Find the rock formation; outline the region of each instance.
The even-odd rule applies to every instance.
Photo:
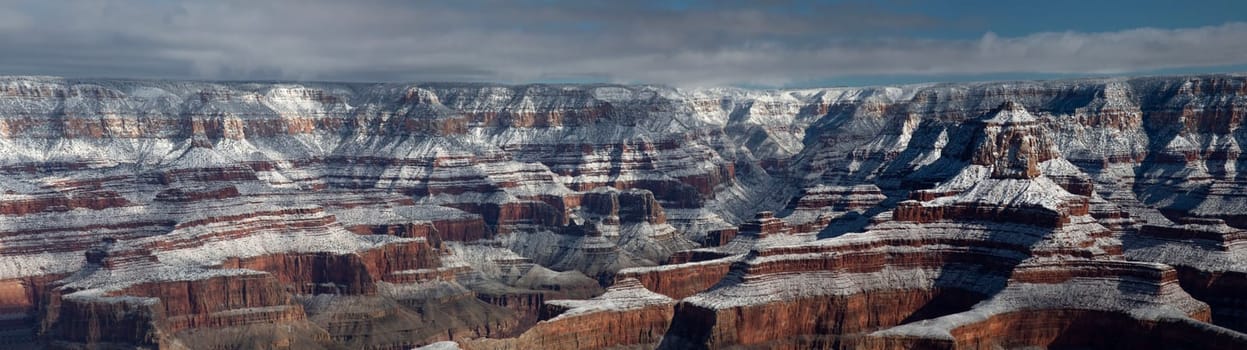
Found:
[[[408,348],[431,344],[468,348],[730,348],[987,348],[1006,347],[1243,348],[1247,321],[1240,296],[1246,289],[1247,183],[1243,178],[1247,77],[1222,75],[785,90],[604,85],[356,84],[78,80],[49,77],[0,77],[0,348]]]
[[[558,300],[547,303],[543,320],[516,338],[472,340],[461,342],[461,347],[467,349],[521,349],[525,348],[566,349],[603,348],[630,346],[645,346],[652,347],[658,344],[671,321],[673,300],[645,289],[639,282],[633,279],[623,279],[615,284],[602,295],[588,300]]]

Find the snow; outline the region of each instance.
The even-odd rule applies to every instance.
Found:
[[[1080,197],[1070,193],[1047,177],[1042,175],[1033,179],[990,179],[991,168],[979,165],[968,165],[953,178],[935,187],[934,192],[961,192],[957,195],[937,198],[931,201],[923,202],[923,206],[946,206],[958,203],[977,203],[1013,207],[1036,206],[1056,211],[1060,210],[1062,205],[1072,200],[1076,200]],[[1049,167],[1059,167],[1059,165],[1050,165]]]
[[[981,274],[976,266],[949,264],[941,268],[908,268],[896,266],[886,266],[874,273],[849,273],[841,271],[805,271],[793,273],[759,276],[745,276],[741,283],[711,290],[683,299],[688,303],[716,310],[786,301],[857,294],[878,290],[926,290],[936,287],[937,279],[942,283],[959,283],[969,290],[986,290],[992,285],[1000,283],[1001,277]]]
[[[107,209],[57,208],[0,219],[0,279],[83,270],[83,250],[111,237],[121,241],[113,250],[153,246],[157,263],[88,271],[68,279],[86,297],[140,281],[191,279],[256,271],[215,269],[222,259],[282,252],[352,252],[408,240],[382,236],[356,236],[343,228],[351,224],[410,223],[479,216],[447,207],[486,203],[537,203],[540,196],[575,198],[583,185],[678,187],[683,179],[714,176],[731,164],[737,177],[715,187],[701,205],[665,206],[671,224],[630,223],[602,229],[608,237],[568,237],[527,223],[507,227],[512,233],[488,242],[448,243],[443,269],[470,268],[491,279],[523,278],[523,273],[574,278],[548,269],[634,272],[673,269],[682,265],[654,266],[662,255],[684,248],[709,230],[736,226],[757,211],[783,209],[802,187],[828,194],[868,183],[893,190],[906,181],[942,181],[934,190],[955,193],[921,205],[979,204],[1003,207],[1029,206],[1056,210],[1079,198],[1056,185],[1065,176],[1093,178],[1104,199],[1156,224],[1166,221],[1153,207],[1190,208],[1191,213],[1212,218],[1247,211],[1238,159],[1221,162],[1205,158],[1214,151],[1240,155],[1241,129],[1228,134],[1187,127],[1179,119],[1143,128],[1142,105],[1173,111],[1208,111],[1218,104],[1241,106],[1243,97],[1198,95],[1190,85],[1179,99],[1162,93],[1187,84],[1186,78],[1106,79],[1042,82],[928,84],[887,87],[768,90],[728,88],[680,89],[653,86],[589,85],[231,83],[69,80],[53,77],[0,77],[0,200],[9,203],[110,191],[132,203]],[[698,264],[741,260],[748,264],[828,258],[837,249],[878,239],[915,243],[927,238],[990,241],[1019,248],[981,251],[1003,259],[1024,260],[1031,251],[1049,253],[1073,246],[1098,257],[1117,238],[1089,237],[1107,231],[1091,216],[1079,216],[1060,229],[990,222],[876,223],[862,232],[821,240],[814,234],[742,237],[714,250],[730,256]],[[740,280],[694,298],[700,304],[724,306],[897,287],[932,288],[934,276],[951,272],[966,289],[999,281],[990,276],[979,282],[968,266],[908,269],[894,266],[869,275],[822,272],[769,276],[734,276]],[[1049,137],[1064,157],[1039,164],[1044,175],[1034,179],[990,179],[991,167],[964,164],[961,158],[971,119],[999,128],[1020,124],[1035,129],[1030,137]],[[1126,257],[1224,271],[1246,271],[1243,243],[1141,239],[1126,247]],[[242,198],[185,203],[157,202],[155,195],[169,189],[222,188],[227,183],[183,178],[161,184],[161,170],[223,168],[261,179],[232,181]],[[572,315],[671,302],[623,284],[592,304],[571,303]],[[1029,296],[1053,305],[1065,305],[1056,286],[1019,285],[999,300],[1019,303]],[[462,292],[454,283],[430,282],[417,285],[382,285],[383,294]],[[890,254],[982,248],[928,244],[873,248]],[[1093,306],[1123,310],[1136,304],[1116,304],[1115,298],[1147,300],[1141,293],[1126,291],[1093,300]],[[1092,279],[1059,286],[1089,298],[1108,286]],[[567,118],[562,125],[527,127],[513,125],[526,116]],[[1189,153],[1201,159],[1170,164],[1143,158],[1149,154],[1184,157]],[[1141,318],[1172,314],[1172,310],[1143,303]],[[226,125],[220,130],[191,130],[194,122]],[[776,254],[797,246],[821,250],[802,254]],[[1065,105],[1065,96],[1087,97],[1086,105]],[[844,200],[880,199],[878,195],[848,194]],[[791,165],[765,169],[755,166],[765,160]],[[1016,100],[1016,106],[991,113],[1006,100]],[[213,224],[195,222],[224,216],[234,218]],[[253,172],[247,162],[276,168]],[[1070,258],[1056,254],[1027,263]],[[449,133],[428,127],[453,125]],[[303,213],[275,214],[287,208]],[[1120,118],[1120,126],[1101,119]]]
[[[1032,123],[1038,120],[1019,104],[1014,104],[1012,108],[1003,108],[982,121],[991,124],[1019,124]]]
[[[747,255],[743,254],[737,254],[715,259],[700,261],[678,264],[669,264],[647,267],[636,267],[623,269],[618,272],[618,275],[639,275],[652,272],[659,272],[681,270],[703,266],[717,265],[741,260]]]
[[[647,307],[674,304],[675,300],[663,295],[649,291],[636,280],[631,278],[618,281],[607,290],[603,295],[587,300],[555,300],[547,301],[547,304],[565,307],[566,311],[551,319],[547,322],[598,312],[615,312],[639,309]]]
[[[910,336],[943,339],[951,339],[950,331],[960,327],[985,321],[994,316],[1036,310],[1084,310],[1105,311],[1124,314],[1143,320],[1176,319],[1189,319],[1189,315],[1205,310],[1207,305],[1193,298],[1174,284],[1157,284],[1152,281],[1144,281],[1122,276],[1110,276],[1106,278],[1074,278],[1064,282],[1049,284],[1025,283],[1012,283],[991,298],[976,305],[968,311],[903,325],[875,332],[871,336]],[[1146,264],[1140,264],[1139,268],[1148,268]],[[1154,264],[1151,268],[1163,268]]]
[[[419,347],[413,348],[413,350],[460,350],[462,349],[459,344],[453,341],[440,341],[423,346]]]

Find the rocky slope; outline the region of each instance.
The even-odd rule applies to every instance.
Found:
[[[1240,144],[1246,142],[1247,76],[1208,76],[922,85],[798,90],[680,89],[652,86],[582,85],[229,83],[0,77],[0,344],[12,348],[405,348],[430,344],[468,348],[743,347],[768,348],[911,348],[1078,347],[1239,348],[1247,346],[1247,310],[1238,296],[1247,289],[1247,174]]]

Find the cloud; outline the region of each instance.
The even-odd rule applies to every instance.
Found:
[[[1170,29],[1142,28],[1108,32],[1053,32],[1003,38],[990,32],[970,39],[931,39],[920,33],[956,24],[925,16],[895,12],[867,3],[807,3],[799,1],[774,1],[765,6],[742,2],[684,2],[676,6],[628,1],[581,1],[542,7],[547,1],[480,1],[414,5],[404,1],[189,1],[115,0],[51,2],[28,0],[0,5],[0,40],[6,53],[0,56],[0,74],[47,74],[86,77],[339,80],[358,81],[604,81],[699,85],[753,84],[772,85],[849,76],[1021,73],[1117,73],[1160,69],[1247,64],[1247,23],[1234,22],[1205,27]]]

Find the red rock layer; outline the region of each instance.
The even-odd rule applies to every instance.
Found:
[[[656,307],[618,312],[604,312],[539,323],[516,338],[501,340],[486,339],[465,341],[460,345],[465,349],[531,349],[535,348],[555,350],[598,349],[632,345],[651,346],[661,340],[670,322],[672,310],[670,305],[663,307]]]
[[[635,280],[621,280],[604,295],[585,301],[575,301],[581,306],[573,307],[562,304],[547,304],[542,314],[542,321],[516,337],[503,339],[476,339],[459,341],[460,346],[465,349],[596,349],[620,347],[653,347],[661,341],[670,324],[673,312],[671,299],[661,299],[645,295],[653,293],[644,290]]]
[[[214,188],[194,189],[180,188],[171,188],[158,193],[155,198],[156,201],[173,202],[195,202],[227,199],[241,196],[236,187],[231,185]]]
[[[1036,347],[1049,348],[1147,349],[1239,349],[1247,339],[1241,334],[1190,319],[1168,319],[1157,321],[1138,320],[1122,314],[1084,310],[1040,309],[1003,314],[951,331],[952,339],[909,338],[863,339],[853,347],[863,349],[892,349],[915,348],[938,349],[991,349]]]
[[[236,258],[227,259],[222,265],[223,268],[238,268],[269,272],[275,276],[288,290],[298,294],[324,294],[372,295],[376,293],[376,281],[392,281],[404,278],[403,271],[434,268],[440,265],[436,253],[423,241],[417,241],[390,245],[353,254],[311,253],[293,253],[268,255],[240,259]]]
[[[301,307],[293,302],[280,283],[270,275],[255,273],[213,277],[199,280],[149,283],[140,284],[102,296],[91,296],[67,298],[61,297],[65,291],[55,291],[43,320],[44,329],[54,341],[75,344],[105,344],[109,343],[155,345],[167,341],[165,335],[185,329],[202,327],[217,328],[262,323],[278,323],[302,320],[305,316]]]
[[[800,349],[809,347],[800,339],[822,335],[835,340],[841,335],[858,334],[897,325],[913,319],[920,319],[956,311],[980,300],[984,296],[953,290],[891,290],[866,293],[780,301],[758,305],[716,310],[689,303],[677,304],[676,314],[662,348],[707,348],[711,349],[734,348]],[[834,341],[821,347],[836,348],[838,343]],[[714,325],[709,327],[699,325]]]
[[[483,220],[477,216],[459,219],[434,220],[433,225],[436,230],[435,240],[467,242],[486,238],[491,236]]]
[[[148,303],[142,300],[119,300],[103,303],[84,300],[63,300],[54,295],[49,304],[41,328],[41,333],[46,334],[51,340],[53,348],[68,348],[83,347],[87,344],[94,344],[98,346],[129,344],[157,348],[161,347],[161,338],[153,323],[155,309]]]
[[[298,207],[267,210],[246,211],[179,222],[173,229],[189,231],[206,227],[206,233],[197,235],[183,235],[179,237],[152,241],[146,244],[146,248],[154,251],[196,248],[214,240],[227,240],[248,237],[265,230],[284,229],[296,232],[334,226],[337,220],[319,207]]]
[[[804,209],[809,210],[817,209],[839,211],[862,210],[871,208],[886,198],[879,188],[873,185],[861,185],[848,187],[828,186],[821,186],[804,189],[789,205],[789,209],[798,210]]]
[[[305,319],[303,311],[287,294],[283,285],[271,276],[261,274],[215,277],[201,280],[151,283],[137,285],[111,294],[115,296],[158,298],[151,307],[154,312],[152,321],[168,332],[175,332],[183,329],[204,327],[215,328],[244,325],[252,323],[279,323]],[[74,319],[61,316],[63,320],[69,321]]]
[[[784,217],[784,221],[789,222],[793,232],[818,232],[824,229],[835,219],[849,212],[863,212],[876,206],[887,198],[876,185],[839,186],[825,186],[821,185],[803,189],[799,195],[789,202],[787,209],[791,211],[790,215]]]
[[[249,168],[239,163],[239,165],[230,167],[190,168],[174,169],[145,175],[148,180],[158,184],[169,185],[179,181],[190,182],[241,182],[257,180],[256,173]]]
[[[359,235],[388,235],[407,238],[430,238],[435,230],[432,223],[402,223],[398,224],[362,224],[345,227],[345,229]]]
[[[515,312],[517,316],[517,324],[525,326],[529,326],[535,323],[539,318],[546,301],[548,297],[546,293],[534,290],[530,291],[510,290],[497,292],[489,291],[477,291],[474,293],[477,299],[489,304],[506,308]],[[499,331],[495,336],[509,336],[518,334],[507,334]]]
[[[710,230],[702,242],[702,246],[714,247],[721,246],[727,243],[736,237],[739,233],[738,228],[726,228],[722,229]]]
[[[25,348],[34,348],[38,340],[37,336],[39,309],[47,302],[47,298],[50,293],[52,284],[64,276],[53,275],[12,279],[0,281],[0,347]]]
[[[540,201],[520,201],[518,202],[508,202],[499,204],[491,203],[454,203],[447,206],[473,213],[479,213],[486,224],[494,228],[496,234],[507,233],[516,225],[562,226],[567,224],[567,213]]]
[[[649,290],[678,300],[706,290],[712,287],[724,278],[731,268],[732,263],[736,260],[734,256],[715,260],[666,265],[655,268],[634,268],[621,270],[615,277],[616,282],[626,279],[636,279]]]
[[[982,220],[1000,222],[1014,222],[1045,227],[1058,228],[1070,223],[1070,216],[1088,215],[1089,205],[1086,198],[1067,202],[1062,204],[1061,212],[1041,207],[1015,207],[1001,208],[993,204],[962,203],[950,206],[928,206],[916,201],[905,201],[898,204],[893,214],[894,220],[921,223],[928,223],[946,220]]]
[[[432,247],[440,247],[442,241],[470,242],[491,237],[490,231],[479,216],[471,215],[463,217],[440,218],[427,222],[386,223],[382,224],[364,224],[349,226],[345,228],[354,233],[364,235],[388,235],[409,238],[426,238]]]
[[[600,219],[601,223],[608,225],[618,225],[622,223],[638,223],[642,222],[659,225],[667,223],[667,217],[662,205],[658,201],[653,192],[641,189],[633,189],[620,191],[612,190],[599,190],[587,192],[581,196],[580,205],[585,214]]]
[[[735,264],[727,278],[740,280],[735,292],[725,295],[724,305],[716,304],[716,297],[699,295],[678,304],[666,348],[694,347],[725,348],[736,346],[768,348],[800,347],[789,342],[803,337],[824,335],[835,338],[889,327],[914,320],[928,318],[963,310],[986,296],[975,287],[955,282],[968,266],[973,266],[982,283],[991,284],[991,280],[1002,281],[1020,254],[1008,253],[1009,248],[1023,251],[1027,248],[981,241],[965,241],[912,237],[908,239],[882,240],[863,240],[855,244],[779,247],[760,250],[743,262]],[[946,270],[925,273],[920,276],[949,276],[949,282],[940,282],[932,287],[900,287],[861,285],[859,291],[842,290],[840,285],[820,285],[824,274],[844,275],[847,281],[884,270],[936,269]],[[766,291],[772,288],[789,289],[801,296],[773,300],[772,296],[760,295],[755,297],[734,295],[754,290]],[[962,247],[960,248],[917,248],[924,247]]]
[[[738,229],[738,234],[759,237],[764,237],[777,234],[786,234],[791,232],[791,228],[783,221],[774,217],[773,213],[769,211],[763,211],[755,214],[755,218],[748,222],[742,224]]]
[[[607,191],[592,191],[584,193],[581,200],[581,209],[587,213],[597,216],[609,217],[614,216],[614,224],[618,224],[618,219],[620,209],[619,196],[618,192],[606,190]]]
[[[1247,230],[1234,229],[1224,230],[1217,230],[1197,224],[1205,224],[1227,228],[1221,219],[1197,219],[1189,218],[1183,221],[1191,225],[1168,226],[1156,225],[1144,225],[1139,229],[1139,234],[1159,238],[1174,240],[1205,240],[1217,243],[1217,247],[1222,251],[1229,251],[1232,244],[1236,242],[1247,241]]]
[[[103,192],[80,193],[71,194],[70,198],[59,195],[15,200],[0,200],[0,215],[23,215],[51,211],[66,211],[79,208],[96,210],[130,205],[130,202],[111,191],[101,191]]]

